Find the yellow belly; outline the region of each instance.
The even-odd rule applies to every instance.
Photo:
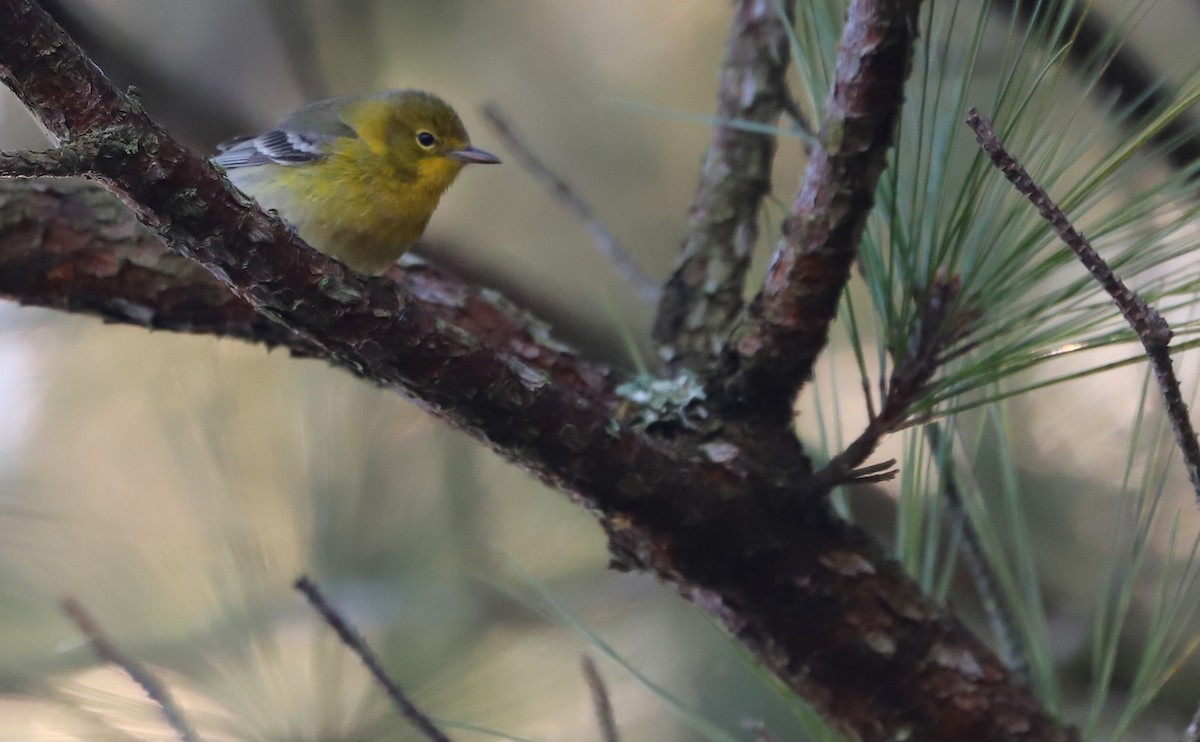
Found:
[[[403,181],[392,172],[348,171],[324,160],[320,167],[267,165],[234,169],[228,174],[232,182],[257,200],[263,208],[273,210],[296,228],[299,235],[313,248],[338,259],[356,271],[370,275],[381,274],[422,235],[444,188],[433,190]]]

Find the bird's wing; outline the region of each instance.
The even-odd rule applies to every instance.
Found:
[[[320,159],[326,154],[326,145],[335,139],[358,136],[356,132],[339,117],[342,100],[336,99],[306,106],[290,116],[280,126],[257,136],[231,140],[219,146],[219,154],[213,158],[216,163],[227,169],[269,164],[292,166],[300,165]]]
[[[318,141],[299,133],[277,128],[258,136],[229,142],[221,146],[221,151],[214,159],[216,163],[228,169],[266,164],[299,165],[319,159],[324,155],[324,151]]]

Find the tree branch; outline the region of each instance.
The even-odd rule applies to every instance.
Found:
[[[961,293],[958,279],[938,280],[932,288],[908,344],[907,355],[894,360],[895,365],[884,391],[879,414],[873,414],[863,432],[817,474],[818,478],[833,484],[861,481],[854,473],[876,449],[884,437],[897,429],[907,420],[910,408],[923,394],[928,383],[938,368],[944,350],[960,331],[951,324],[947,314]]]
[[[448,738],[421,709],[417,707],[396,681],[391,678],[359,632],[331,605],[317,585],[307,576],[302,576],[294,582],[295,589],[302,593],[311,606],[334,631],[343,644],[356,655],[389,697],[401,715],[405,718],[430,742],[451,742]]]
[[[607,531],[616,565],[652,571],[727,627],[771,672],[833,720],[865,740],[893,739],[900,732],[922,740],[1075,739],[1074,733],[1048,718],[1029,691],[1013,684],[1000,662],[946,611],[927,598],[863,532],[833,516],[797,442],[786,427],[727,425],[723,438],[701,442],[680,431],[671,437],[653,435],[615,417],[628,404],[615,393],[618,375],[602,366],[577,361],[548,339],[530,344],[482,337],[445,319],[446,305],[421,301],[388,279],[363,279],[293,239],[288,228],[244,200],[208,162],[186,150],[112,88],[32,0],[0,0],[0,76],[58,138],[67,140],[117,126],[138,133],[122,157],[99,157],[90,168],[125,197],[173,250],[201,264],[247,303],[307,340],[313,353],[372,382],[393,389],[482,440],[595,513]],[[555,354],[555,363],[533,363],[542,353]]]
[[[582,671],[591,695],[594,709],[603,742],[620,742],[614,713],[608,689],[594,662],[588,656],[584,655],[581,662]]]
[[[87,639],[89,644],[100,659],[121,669],[135,682],[158,707],[168,724],[182,742],[200,742],[200,738],[187,721],[182,711],[166,687],[148,670],[139,663],[123,653],[108,637],[98,623],[77,600],[67,597],[61,600],[62,609]]]
[[[1004,147],[988,119],[972,108],[969,112],[967,124],[974,132],[980,147],[1017,190],[1025,195],[1064,243],[1070,247],[1083,265],[1110,296],[1127,322],[1137,335],[1149,359],[1165,403],[1168,417],[1193,487],[1196,501],[1200,505],[1200,447],[1178,379],[1174,373],[1169,346],[1173,334],[1165,319],[1118,278],[1082,233],[1078,231],[1045,191]]]
[[[673,372],[684,366],[706,373],[713,364],[742,308],[745,276],[758,237],[758,215],[762,200],[769,192],[776,136],[718,124],[701,168],[699,185],[691,207],[687,234],[675,271],[664,286],[653,333]],[[766,0],[736,0],[732,28],[721,69],[717,122],[740,120],[769,125],[777,124],[787,101],[785,73],[789,62],[788,25],[794,17],[794,0],[782,2],[786,18],[781,18],[776,3]]]
[[[322,348],[255,310],[199,264],[166,250],[159,236],[141,225],[116,197],[93,184],[59,181],[50,185],[0,180],[0,296],[23,304],[97,315],[107,321],[195,334],[207,334],[284,347],[299,357],[326,357]],[[581,362],[572,351],[552,338],[548,326],[495,293],[468,285],[438,267],[426,264],[390,269],[388,276],[440,318],[497,347],[507,348],[531,366],[585,390],[582,377],[604,378],[609,370]]]
[[[91,164],[101,155],[103,143],[100,136],[88,136],[53,149],[42,151],[22,151],[16,152],[0,151],[0,173],[9,178],[59,178],[82,177],[90,174]]]
[[[826,102],[820,144],[815,150],[762,289],[736,331],[717,385],[725,403],[739,407],[739,413],[778,418],[789,416],[791,400],[811,373],[816,357],[823,349],[874,201],[874,194],[898,121],[917,32],[918,0],[853,0],[840,45],[834,83]]]
[[[158,329],[234,337],[271,346],[284,345],[305,356],[315,351],[296,334],[259,314],[196,263],[166,251],[159,237],[141,226],[113,195],[94,185],[60,181],[52,186],[0,180],[0,287],[0,296],[29,305],[97,315],[107,320]]]

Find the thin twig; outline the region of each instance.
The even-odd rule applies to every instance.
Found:
[[[972,107],[968,113],[967,124],[974,132],[980,147],[1019,192],[1026,196],[1059,237],[1075,252],[1080,261],[1109,294],[1128,322],[1145,344],[1164,346],[1171,340],[1171,331],[1164,319],[1133,292],[1117,277],[1084,236],[1071,223],[1046,192],[1004,147],[988,119]]]
[[[428,716],[416,706],[393,679],[387,674],[379,660],[356,629],[330,604],[314,582],[307,576],[300,576],[293,585],[303,594],[312,606],[335,632],[343,643],[357,655],[396,706],[401,715],[410,721],[416,729],[433,742],[450,742],[449,738],[442,733]]]
[[[737,0],[721,67],[714,132],[702,163],[697,188],[689,209],[688,228],[674,272],[665,285],[654,327],[654,336],[673,372],[685,367],[706,375],[715,364],[742,310],[745,278],[758,236],[761,201],[771,192],[771,174],[777,139],[772,133],[729,127],[722,122],[739,121],[776,126],[787,102],[786,72],[790,58],[788,31],[794,15],[795,0]]]
[[[1174,373],[1169,348],[1172,332],[1166,320],[1120,280],[1081,232],[1077,230],[1045,191],[1003,146],[989,120],[972,107],[968,113],[967,125],[974,131],[979,145],[1017,190],[1029,199],[1058,236],[1074,251],[1080,261],[1108,293],[1141,342],[1151,363],[1157,382],[1165,401],[1168,416],[1198,502],[1200,504],[1200,443],[1193,427],[1178,379]]]
[[[101,660],[116,666],[126,673],[147,695],[159,708],[167,722],[183,742],[199,742],[200,738],[187,722],[182,712],[164,685],[145,668],[119,650],[108,638],[98,623],[76,599],[65,597],[61,599],[61,608],[87,639],[93,650]]]
[[[651,305],[656,304],[662,291],[659,284],[640,267],[629,249],[619,241],[572,186],[548,167],[529,147],[515,130],[507,116],[494,104],[486,104],[482,110],[483,116],[517,161],[570,212],[579,220],[590,236],[597,250],[608,259],[623,278],[627,280],[641,299]]]
[[[954,277],[938,279],[926,296],[921,315],[911,333],[906,355],[897,360],[884,391],[879,414],[871,417],[860,435],[816,474],[817,478],[830,485],[886,481],[894,478],[894,460],[860,468],[862,464],[876,449],[884,437],[903,426],[913,405],[925,391],[930,380],[939,367],[939,360],[946,345],[954,340],[963,330],[958,313],[953,314],[961,288],[961,281]]]
[[[971,576],[999,647],[1000,656],[1017,682],[1028,685],[1030,678],[1030,668],[1026,646],[1010,607],[999,587],[999,581],[984,550],[978,533],[968,515],[962,499],[949,450],[943,451],[940,425],[932,422],[923,428],[931,454],[940,465],[939,472],[942,490],[953,525],[959,530],[962,538],[960,552]]]
[[[607,686],[591,658],[585,655],[581,663],[584,676],[592,696],[593,706],[595,711],[603,742],[620,742],[614,714]]]
[[[0,151],[0,176],[8,178],[57,178],[86,176],[92,171],[94,161],[100,152],[99,141],[92,137],[84,137],[50,150],[26,151]]]

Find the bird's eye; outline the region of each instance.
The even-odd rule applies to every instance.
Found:
[[[417,141],[420,146],[427,149],[431,148],[436,144],[437,140],[434,135],[427,131],[422,131],[417,134]]]

